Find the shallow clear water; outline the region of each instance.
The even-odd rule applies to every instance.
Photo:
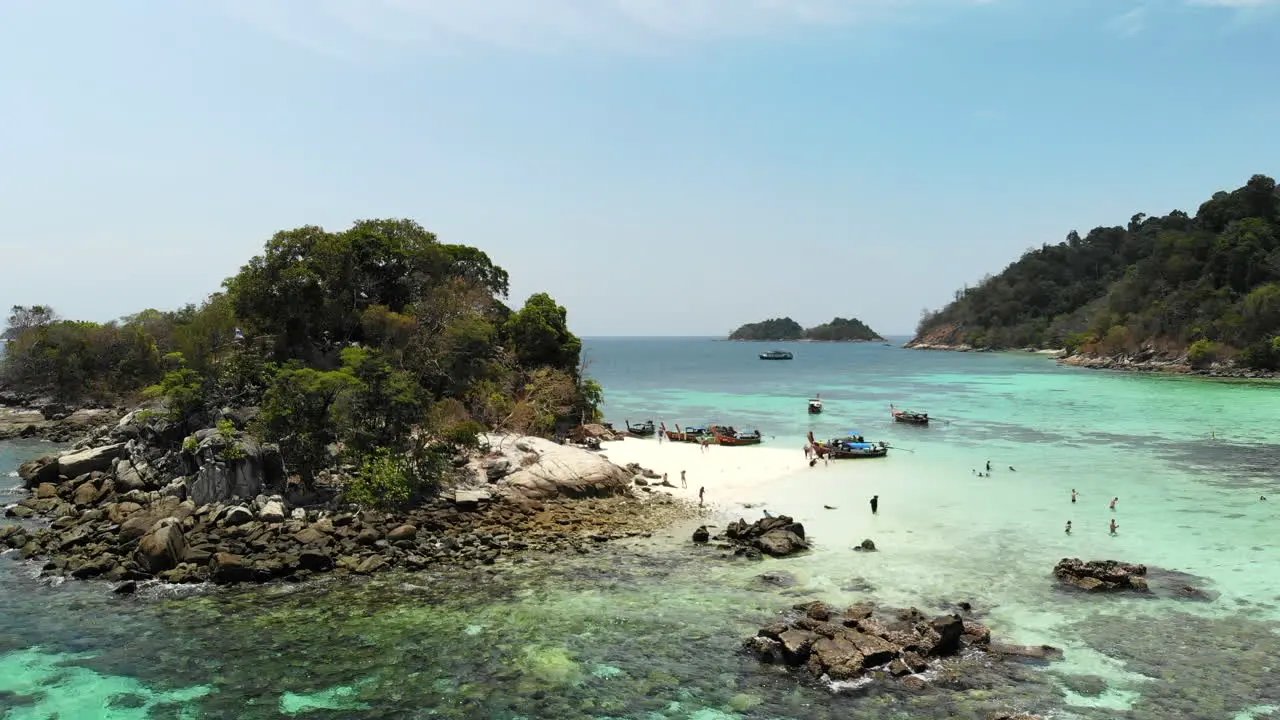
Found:
[[[762,346],[701,340],[589,340],[591,370],[607,389],[609,419],[759,425],[770,445],[795,448],[797,472],[744,498],[713,498],[724,515],[757,516],[736,504],[753,502],[801,518],[817,546],[807,557],[757,563],[725,561],[690,547],[685,527],[641,544],[598,548],[590,555],[498,566],[491,572],[382,577],[372,582],[325,581],[312,586],[176,592],[156,587],[135,598],[115,598],[103,584],[69,582],[50,587],[10,555],[0,559],[0,707],[4,718],[280,717],[673,718],[983,718],[994,710],[1032,710],[1064,718],[1263,718],[1280,703],[1280,679],[1272,668],[1280,651],[1280,551],[1277,547],[1280,386],[1068,370],[1036,356],[915,352],[877,345],[794,344],[791,362],[759,362]],[[1047,669],[1015,665],[975,670],[963,690],[914,696],[872,687],[841,695],[799,684],[734,652],[741,639],[778,611],[809,597],[838,603],[869,598],[939,611],[962,599],[986,609],[995,634],[1020,642],[1049,642],[1067,648],[1066,659]],[[1122,559],[1194,574],[1221,596],[1212,604],[1159,599],[1087,598],[1055,591],[1049,570],[1061,556]],[[822,438],[854,429],[902,448],[886,458],[807,468],[801,461],[802,436],[810,429]],[[47,451],[48,446],[0,444],[0,488],[17,483],[6,475],[22,459]],[[926,429],[888,423],[888,403],[926,410],[941,421]],[[758,581],[764,570],[790,570],[799,586],[783,590]],[[1079,694],[1081,676],[1102,676],[1108,689],[1100,695]],[[822,392],[828,412],[810,418],[803,405],[813,392]],[[1109,536],[1107,500],[1117,495],[1118,536]],[[881,551],[855,554],[849,547],[869,536]],[[994,467],[990,479],[972,473],[989,459]],[[866,499],[880,495],[880,512],[872,518]],[[716,452],[751,453],[755,448],[716,448]]]

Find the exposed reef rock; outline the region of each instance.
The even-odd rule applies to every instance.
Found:
[[[1094,561],[1083,561],[1077,558],[1063,558],[1055,567],[1053,573],[1061,583],[1090,592],[1100,592],[1131,591],[1146,593],[1149,589],[1146,577],[1147,569],[1144,565],[1130,564],[1112,560]]]
[[[749,524],[743,518],[730,523],[722,534],[712,538],[734,547],[736,555],[758,558],[765,554],[775,557],[784,557],[805,551],[809,548],[803,525],[784,515],[761,519]],[[702,542],[697,539],[702,533],[695,532],[694,542]]]
[[[989,628],[959,615],[943,615],[930,619],[914,608],[898,611],[881,611],[871,604],[856,605],[840,612],[819,601],[796,605],[792,610],[804,614],[768,625],[746,641],[743,646],[761,661],[805,669],[812,678],[833,681],[846,681],[868,676],[880,679],[901,678],[922,673],[947,659],[968,651],[988,653],[994,658],[1049,660],[1061,657],[1061,650],[1047,646],[1027,647],[992,643]]]

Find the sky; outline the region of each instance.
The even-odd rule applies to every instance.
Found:
[[[1241,186],[1253,173],[1280,174],[1280,0],[190,0],[0,0],[0,305],[50,303],[65,317],[105,321],[148,307],[167,309],[203,300],[280,229],[314,224],[338,231],[361,217],[412,217],[447,242],[478,246],[512,274],[511,304],[545,290],[568,309],[571,328],[580,335],[724,335],[741,323],[788,315],[808,327],[839,316],[860,318],[883,334],[910,334],[923,308],[939,308],[963,285],[1000,270],[1026,250],[1101,225],[1124,224],[1136,212],[1192,211],[1215,191]]]

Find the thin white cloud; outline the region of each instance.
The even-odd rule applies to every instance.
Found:
[[[835,27],[896,16],[900,13],[954,7],[995,5],[995,0],[219,0],[220,5],[234,16],[283,39],[317,50],[344,53],[385,50],[396,46],[449,52],[476,43],[522,50],[554,51],[568,46],[636,50],[663,43],[757,36],[814,27]]]
[[[478,46],[537,52],[584,48],[642,52],[679,43],[780,34],[808,28],[846,26],[921,16],[946,10],[974,9],[997,10],[998,0],[215,0],[219,6],[240,20],[277,37],[312,50],[356,59],[411,52],[449,53]],[[1176,4],[1248,14],[1280,8],[1280,0],[1145,0],[1105,22],[1106,29],[1121,36],[1131,36],[1143,31],[1155,10]]]
[[[1106,24],[1106,28],[1113,33],[1122,37],[1130,37],[1141,33],[1146,26],[1147,10],[1146,6],[1138,6],[1112,18]]]

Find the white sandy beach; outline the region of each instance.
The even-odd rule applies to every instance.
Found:
[[[807,468],[801,443],[792,448],[764,445],[741,447],[711,446],[703,450],[691,443],[659,442],[655,439],[628,438],[622,441],[606,442],[600,452],[618,466],[636,463],[660,474],[667,473],[669,481],[677,487],[670,491],[677,497],[697,501],[699,488],[706,487],[706,504],[730,509],[744,503],[757,503],[768,485]],[[687,488],[681,488],[680,471],[686,472]]]

